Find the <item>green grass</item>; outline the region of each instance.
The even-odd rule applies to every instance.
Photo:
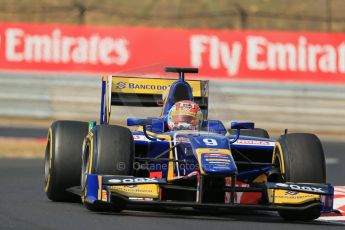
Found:
[[[36,22],[102,25],[118,25],[141,26],[194,28],[218,28],[241,29],[296,30],[317,31],[345,31],[345,17],[343,13],[345,6],[345,0],[228,0],[83,0],[0,0],[0,21]]]

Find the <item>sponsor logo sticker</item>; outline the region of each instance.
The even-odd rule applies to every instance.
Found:
[[[295,190],[299,190],[303,191],[314,192],[324,193],[327,191],[325,191],[321,188],[310,186],[303,185],[291,184],[281,183],[277,183],[276,186],[278,187],[285,188],[289,188]]]
[[[177,80],[167,79],[142,78],[130,78],[113,76],[112,81],[112,92],[130,93],[145,94],[162,94]],[[194,80],[188,80],[187,82],[190,84],[193,90],[193,96],[197,96],[197,97],[201,96],[201,88],[200,81]]]
[[[122,89],[126,88],[126,83],[121,81],[119,83],[118,81],[115,85],[115,88],[118,89]]]
[[[291,191],[282,190],[278,189],[279,190],[275,190],[274,195],[274,203],[279,204],[299,204],[307,202],[313,200],[319,200],[321,195],[304,193],[303,192]]]
[[[154,184],[143,184],[139,185],[129,185],[111,186],[110,189],[113,193],[114,192],[124,195],[128,197],[145,198],[158,198],[159,194],[159,189],[158,185]]]
[[[275,146],[275,143],[270,141],[253,140],[244,140],[240,139],[238,140],[233,144],[238,145],[251,145],[268,146]]]
[[[158,183],[159,181],[155,178],[131,178],[119,179],[113,178],[115,179],[109,179],[108,182],[111,183],[127,184],[136,183],[140,184],[141,183]]]

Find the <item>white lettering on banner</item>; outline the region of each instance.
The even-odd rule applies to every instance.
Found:
[[[191,49],[191,62],[192,66],[197,67],[201,67],[202,65],[202,53],[204,53],[206,51],[205,46],[208,40],[208,36],[204,36],[200,35],[198,36],[196,35],[191,37],[190,47]],[[214,62],[210,61],[210,64],[213,65],[213,63]],[[210,60],[212,60],[211,57]]]
[[[5,31],[6,42],[5,55],[8,61],[13,62],[19,62],[23,61],[30,62],[63,63],[67,63],[71,62],[79,64],[87,64],[120,65],[125,65],[128,61],[130,57],[130,53],[128,49],[129,41],[123,38],[101,37],[99,35],[83,36],[76,37],[74,36],[64,36],[59,29],[55,29],[49,34],[41,35],[24,33],[26,32],[24,30],[16,28],[10,28]]]
[[[19,62],[23,60],[23,55],[21,54],[17,54],[15,50],[16,50],[16,45],[17,47],[20,43],[20,40],[17,38],[23,35],[23,31],[19,29],[8,29],[6,32],[6,52],[6,58],[10,61]]]
[[[323,47],[324,53],[325,54],[321,56],[320,59],[319,67],[322,72],[326,72],[335,73],[336,71],[336,51],[334,47],[330,45],[326,45]]]
[[[308,43],[307,39],[303,36],[299,37],[296,44],[291,43],[271,42],[266,38],[262,36],[249,36],[246,38],[247,46],[247,54],[246,58],[247,62],[247,66],[249,70],[258,70],[263,71],[267,70],[276,71],[290,71],[294,72],[298,71],[303,72],[313,72],[334,73],[338,72],[345,73],[345,43],[341,43],[338,47],[333,46],[329,44],[314,44]]]
[[[192,67],[209,67],[215,70],[222,68],[226,68],[228,76],[233,76],[239,74],[240,66],[247,66],[244,69],[251,71],[280,71],[320,73],[345,73],[345,41],[337,46],[329,44],[317,44],[309,42],[305,36],[299,36],[295,42],[272,42],[266,36],[250,35],[245,38],[245,45],[238,41],[230,42],[222,41],[217,35],[199,35],[190,36],[190,44],[191,54],[190,59]],[[242,51],[243,47],[247,47],[244,53]],[[241,58],[242,53],[246,58]],[[247,61],[241,64],[241,60]]]
[[[343,42],[343,44],[342,42],[340,46],[339,44],[338,53],[339,53],[338,56],[338,62],[339,72],[341,73],[345,73],[345,42]]]
[[[298,68],[300,71],[305,72],[307,70],[306,55],[307,57],[306,50],[304,48],[307,42],[306,38],[302,37],[299,38],[298,51],[298,55],[299,57],[297,62]]]
[[[288,70],[292,71],[296,71],[296,50],[293,44],[289,43],[284,44],[282,43],[278,43],[274,44],[271,43],[267,44],[271,47],[267,52],[267,68],[270,70],[274,70],[278,69],[284,71]]]
[[[264,49],[261,47],[264,46],[266,44],[266,40],[264,37],[254,36],[248,36],[247,39],[247,56],[246,54],[247,60],[247,64],[249,69],[254,70],[263,70],[267,68],[267,66],[265,62],[263,61],[259,61],[258,58],[259,54],[261,57],[264,53]]]
[[[222,67],[227,69],[228,76],[232,76],[238,74],[240,64],[242,49],[242,44],[239,42],[235,42],[231,44],[220,40],[217,36],[197,35],[192,35],[190,39],[191,57],[191,65],[194,67],[204,67],[203,58],[204,54],[208,52],[208,58],[209,62],[205,65],[209,65],[213,69],[218,69]]]

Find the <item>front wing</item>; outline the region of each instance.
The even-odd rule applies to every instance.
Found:
[[[170,206],[179,207],[192,207],[215,208],[228,209],[232,210],[239,209],[266,210],[276,211],[277,210],[304,210],[312,208],[321,208],[323,213],[333,212],[333,202],[334,190],[333,186],[326,184],[285,183],[263,183],[257,187],[224,187],[225,194],[233,191],[234,195],[241,196],[246,193],[250,196],[256,194],[261,194],[261,202],[254,202],[242,201],[238,199],[231,202],[224,198],[224,203],[206,203],[197,198],[193,201],[163,200],[161,195],[164,189],[187,189],[194,190],[198,197],[200,193],[200,186],[193,188],[185,186],[179,186],[168,183],[165,179],[151,178],[146,178],[127,176],[110,176],[104,175],[88,174],[87,181],[85,202],[90,203],[112,203],[119,199],[123,200],[130,205],[149,205],[157,207],[166,207]]]

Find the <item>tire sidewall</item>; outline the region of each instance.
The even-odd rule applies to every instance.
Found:
[[[132,134],[129,129],[121,126],[109,125],[98,125],[93,128],[85,139],[83,144],[90,146],[83,151],[82,164],[87,167],[87,172],[92,174],[123,175],[131,175],[134,157],[134,143]],[[106,203],[89,203],[84,201],[87,193],[87,174],[84,181],[81,180],[82,196],[82,201],[87,209],[94,211],[113,211],[118,212],[125,208],[125,202],[121,200],[117,200],[116,202],[110,204]],[[125,171],[116,170],[117,159],[121,159],[121,153],[129,157],[122,158],[125,162]],[[123,139],[123,142],[128,141],[126,149],[126,143],[119,143],[123,146],[120,148],[113,144],[112,141],[117,141]],[[110,170],[108,166],[112,166],[115,170]],[[89,163],[84,162],[88,159]]]
[[[306,133],[295,133],[283,135],[278,139],[274,149],[273,159],[272,160],[274,165],[275,161],[275,158],[278,157],[283,165],[280,168],[282,172],[282,176],[285,182],[308,183],[326,183],[326,175],[325,160],[323,151],[322,146],[320,141],[315,135]],[[309,163],[313,161],[313,164]]]
[[[54,201],[79,201],[78,196],[66,191],[67,188],[80,185],[80,169],[82,153],[82,141],[87,134],[88,126],[87,122],[69,121],[56,121],[51,126],[48,132],[49,153],[49,157],[45,157],[45,168],[47,163],[47,159],[49,159],[49,179],[47,180],[47,175],[45,175],[44,189],[48,198]],[[46,148],[46,155],[48,149],[48,145]]]

